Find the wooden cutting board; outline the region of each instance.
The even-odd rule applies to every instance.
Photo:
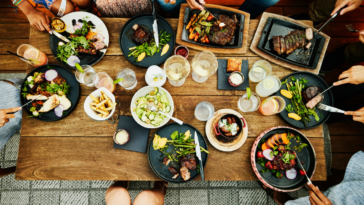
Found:
[[[220,9],[227,10],[241,14],[246,16],[245,17],[243,35],[243,43],[241,48],[233,48],[229,49],[225,48],[217,48],[199,45],[187,42],[182,40],[182,35],[184,24],[185,9],[188,7],[188,4],[182,4],[180,10],[179,20],[178,23],[176,39],[176,43],[198,50],[205,51],[203,50],[208,50],[214,53],[229,53],[234,54],[239,53],[239,54],[248,52],[247,51],[247,45],[248,35],[249,28],[250,14],[239,10],[227,7],[216,5],[209,4],[205,4],[205,7],[210,8],[215,8]]]

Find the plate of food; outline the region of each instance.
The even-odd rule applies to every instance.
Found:
[[[75,68],[75,58],[80,65],[89,65],[91,66],[100,61],[105,54],[109,43],[109,33],[104,23],[99,17],[87,12],[78,11],[66,15],[60,18],[53,20],[51,24],[52,29],[56,31],[58,30],[60,34],[67,38],[71,42],[67,43],[63,41],[55,35],[50,35],[50,39],[49,42],[52,53],[56,59],[64,65],[70,67]],[[65,27],[59,26],[54,26],[56,21],[58,25],[63,23]]]
[[[27,117],[32,117],[42,121],[56,121],[64,118],[70,114],[75,108],[80,96],[80,87],[73,73],[67,69],[59,65],[44,65],[33,70],[27,75],[21,88],[21,102],[24,104],[32,100],[37,99],[23,108],[30,115]]]
[[[92,119],[98,121],[103,121],[107,120],[111,117],[112,117],[115,111],[117,103],[115,97],[109,90],[104,87],[101,87],[90,94],[86,99],[84,103],[84,109],[87,115]]]
[[[330,117],[331,113],[317,108],[318,103],[322,103],[326,105],[333,106],[334,102],[333,95],[330,90],[324,93],[322,97],[318,101],[313,104],[309,103],[309,101],[316,97],[320,93],[325,90],[329,87],[324,80],[320,77],[314,74],[307,72],[295,72],[285,77],[281,80],[282,84],[281,88],[275,95],[280,96],[286,101],[286,108],[281,112],[279,114],[283,119],[287,123],[297,128],[303,129],[307,129],[316,127],[322,124]]]
[[[202,163],[205,168],[208,156],[208,150],[207,143],[201,133],[194,127],[185,123],[182,125],[175,123],[171,123],[159,129],[155,134],[153,140],[150,140],[148,151],[148,160],[151,167],[157,176],[166,181],[173,183],[184,183],[193,180],[199,176],[199,162],[194,149],[196,145],[194,144],[195,132],[197,132],[200,145]]]
[[[263,30],[257,47],[261,50],[276,58],[292,64],[307,68],[314,69],[317,67],[320,57],[325,45],[326,39],[324,36],[318,33],[314,35],[312,28],[307,28],[303,26],[287,21],[277,18],[269,17],[266,22],[265,26]]]
[[[137,66],[147,68],[152,65],[159,65],[165,62],[170,55],[172,55],[175,45],[175,35],[172,26],[161,16],[157,15],[157,20],[159,35],[159,44],[158,48],[154,40],[153,29],[152,27],[154,19],[152,14],[140,14],[128,20],[123,27],[120,33],[119,41],[121,50],[125,58],[131,63]]]
[[[186,8],[184,18],[184,25],[182,35],[182,40],[191,43],[204,46],[220,48],[220,47],[227,48],[238,48],[242,47],[243,43],[243,33],[244,27],[245,15],[231,11],[215,8],[207,8],[210,10],[202,10],[204,11],[197,10],[193,10],[190,8]]]
[[[303,187],[308,182],[305,176],[305,172],[309,178],[312,178],[316,168],[316,155],[312,145],[306,136],[297,130],[289,127],[277,126],[266,130],[258,136],[253,145],[251,152],[251,162],[253,170],[260,181],[269,188],[281,192],[290,192],[295,191]],[[302,163],[303,170],[299,164],[299,161]]]
[[[170,118],[157,112],[153,112],[147,108],[149,104],[157,108],[162,112],[171,116],[173,115],[174,109],[174,103],[172,97],[168,91],[161,87],[146,86],[142,88],[134,95],[132,99],[131,106],[132,115],[135,121],[142,126],[146,128],[154,129],[160,127],[164,125],[168,122]]]

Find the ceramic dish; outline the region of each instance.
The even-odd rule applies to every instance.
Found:
[[[87,115],[92,119],[98,121],[103,121],[107,120],[112,117],[115,111],[116,107],[116,105],[111,111],[110,113],[106,118],[98,116],[96,112],[95,111],[91,109],[90,105],[93,101],[90,96],[88,96],[85,101],[84,104],[84,109]],[[101,87],[90,94],[97,98],[101,96],[101,91],[103,91],[111,100],[114,104],[116,102],[115,97],[111,92],[104,87]]]

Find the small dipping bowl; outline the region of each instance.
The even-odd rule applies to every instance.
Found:
[[[189,51],[187,47],[182,45],[178,46],[175,50],[174,54],[176,55],[180,55],[186,58],[188,58],[189,54]],[[182,53],[183,52],[185,53]],[[182,55],[183,54],[185,55]]]
[[[234,87],[237,87],[241,85],[244,81],[244,76],[241,72],[235,71],[233,72],[232,72],[228,79],[230,85]],[[239,80],[239,75],[241,76],[241,80]]]
[[[123,145],[127,143],[129,141],[130,137],[129,133],[125,130],[124,129],[120,129],[118,130],[114,133],[114,134],[113,138],[115,143],[119,145]],[[126,139],[126,140],[124,139],[125,137]],[[126,137],[125,135],[126,133]]]

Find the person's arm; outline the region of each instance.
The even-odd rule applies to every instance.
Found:
[[[189,5],[191,9],[195,9],[204,10],[203,6],[200,6],[202,5],[200,4],[205,5],[205,1],[203,0],[187,0],[187,2]]]
[[[26,15],[31,26],[40,31],[44,31],[46,30],[51,34],[52,34],[51,30],[49,26],[49,17],[44,13],[35,9],[28,1],[24,0],[18,6],[21,11]]]
[[[343,72],[339,77],[339,79],[345,79],[343,80],[335,82],[334,85],[336,86],[348,83],[357,85],[363,83],[364,83],[364,66],[358,65],[357,66],[353,66],[349,69]],[[346,79],[343,78],[348,78]]]
[[[363,30],[359,32],[359,41],[364,44],[364,30]]]
[[[345,112],[345,115],[351,115],[353,116],[353,120],[356,121],[363,123],[364,123],[364,107],[356,111],[349,111]]]
[[[312,205],[332,205],[332,203],[329,198],[328,198],[318,189],[319,188],[313,185],[313,184],[308,182],[307,185],[310,187],[311,191],[309,191],[309,196],[310,194],[309,200],[311,204]]]
[[[14,108],[4,109],[0,110],[0,128],[4,126],[8,121],[9,123],[9,119],[13,118],[16,116],[13,114],[8,114],[11,113],[18,111],[22,109],[21,107],[16,107]]]
[[[354,10],[360,6],[363,1],[364,0],[337,0],[336,5],[335,3],[335,8],[331,14],[331,16],[333,15],[342,8],[347,5],[347,7],[343,9],[340,13],[340,15],[343,15],[348,12]]]

